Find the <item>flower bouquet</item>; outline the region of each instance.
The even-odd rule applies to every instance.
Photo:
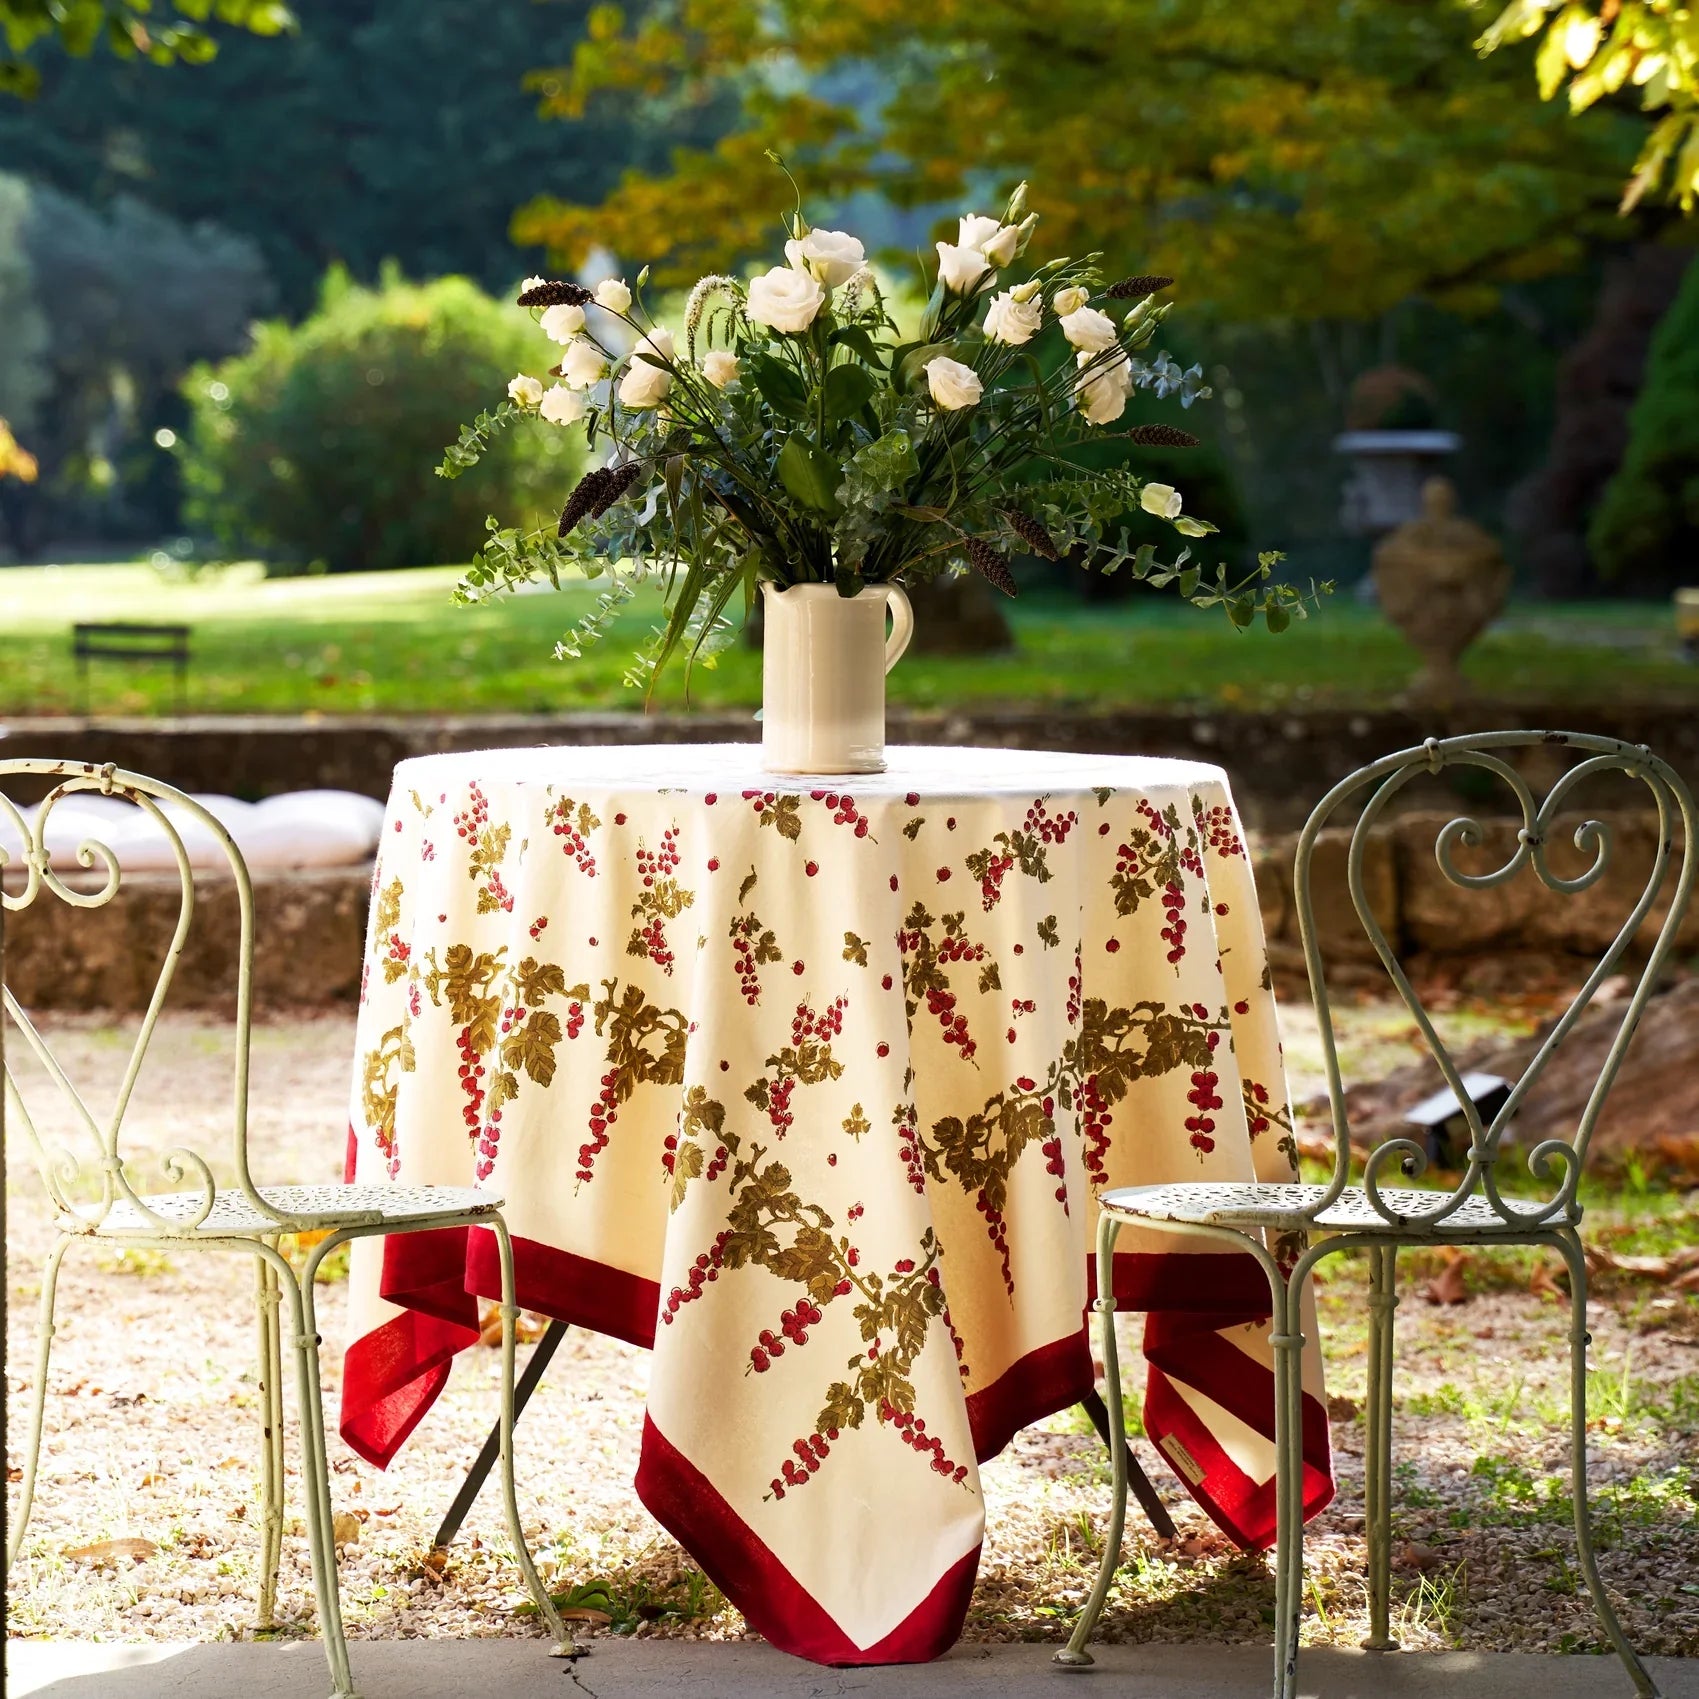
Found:
[[[1180,491],[1123,467],[1082,464],[1078,450],[1106,439],[1182,448],[1198,439],[1169,424],[1120,425],[1135,389],[1190,404],[1209,391],[1153,342],[1172,305],[1157,301],[1172,279],[1144,275],[1103,283],[1095,254],[1022,266],[1036,223],[1021,185],[1000,217],[962,217],[955,242],[938,242],[936,274],[915,332],[905,336],[857,238],[791,218],[784,263],[750,279],[707,275],[690,292],[677,330],[657,322],[644,303],[647,269],[629,286],[529,279],[518,298],[562,352],[549,377],[515,376],[506,401],[465,427],[437,470],[452,478],[475,463],[494,432],[524,419],[585,428],[592,451],[605,441],[610,453],[569,495],[554,528],[528,532],[494,520],[457,594],[471,602],[543,577],[558,588],[563,575],[609,579],[609,588],[556,652],[577,657],[644,582],[661,584],[666,615],[627,678],[647,686],[672,656],[711,657],[732,635],[728,610],[767,598],[763,741],[769,766],[782,771],[862,772],[883,766],[884,677],[912,626],[901,586],[969,570],[1013,596],[1012,554],[1027,554],[1171,587],[1197,606],[1220,606],[1235,625],[1283,629],[1316,595],[1272,580],[1273,554],[1242,580],[1192,562],[1189,544],[1215,528],[1185,511]],[[1182,539],[1171,555],[1132,540],[1119,522],[1137,511],[1158,516]]]

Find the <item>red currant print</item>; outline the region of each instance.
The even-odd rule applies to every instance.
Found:
[[[917,1129],[917,1112],[913,1105],[901,1105],[895,1111],[892,1119],[898,1133],[898,1155],[904,1165],[906,1177],[915,1194],[924,1195],[926,1186],[923,1156]],[[860,1206],[850,1213],[853,1221],[860,1213]]]
[[[740,992],[748,1005],[753,1006],[760,1000],[759,968],[763,965],[781,960],[775,934],[764,926],[758,917],[752,914],[733,916],[729,929]]]
[[[729,1231],[722,1231],[715,1239],[709,1251],[698,1255],[688,1273],[685,1287],[672,1287],[661,1310],[662,1325],[671,1325],[679,1310],[686,1304],[701,1298],[708,1284],[715,1282],[723,1266],[722,1260],[723,1248],[730,1236]],[[762,1369],[766,1366],[764,1362],[755,1366]]]
[[[610,1142],[608,1130],[618,1119],[620,1071],[616,1068],[601,1076],[599,1093],[588,1120],[590,1138],[580,1148],[576,1179],[582,1184],[594,1178],[594,1160]]]
[[[563,853],[587,876],[596,877],[597,865],[587,843],[588,836],[602,823],[586,804],[576,804],[569,797],[558,800],[544,817],[551,823],[551,831],[561,842]]]
[[[1094,1185],[1100,1187],[1109,1184],[1109,1176],[1105,1160],[1110,1146],[1109,1132],[1112,1116],[1100,1090],[1097,1076],[1093,1073],[1085,1078],[1075,1096],[1082,1136],[1082,1157],[1088,1180]]]
[[[945,1454],[941,1438],[927,1435],[925,1420],[912,1412],[899,1411],[887,1400],[882,1403],[879,1414],[882,1422],[896,1429],[903,1441],[916,1451],[929,1457],[933,1471],[958,1484],[964,1483],[968,1473],[967,1466],[954,1463]]]
[[[786,1344],[798,1348],[807,1345],[809,1328],[819,1324],[824,1313],[807,1297],[800,1299],[794,1308],[785,1310],[780,1319],[781,1338],[771,1329],[763,1330],[750,1354],[750,1368],[755,1372],[764,1372],[772,1360],[783,1355]]]
[[[1214,1071],[1198,1070],[1191,1074],[1191,1087],[1186,1098],[1199,1112],[1185,1120],[1185,1128],[1190,1136],[1190,1143],[1204,1156],[1215,1149],[1214,1133],[1216,1125],[1211,1112],[1223,1108],[1223,1100],[1216,1091],[1220,1078]]]
[[[1231,810],[1222,806],[1205,807],[1201,798],[1193,797],[1192,810],[1195,825],[1206,847],[1218,856],[1243,858],[1246,852]]]

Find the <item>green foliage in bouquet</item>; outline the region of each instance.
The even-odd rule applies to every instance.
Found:
[[[1644,593],[1691,581],[1692,563],[1699,548],[1699,263],[1689,266],[1679,294],[1658,327],[1649,352],[1644,383],[1630,418],[1628,445],[1621,464],[1601,498],[1589,525],[1589,545],[1602,575]]]
[[[1115,428],[1137,388],[1187,405],[1208,390],[1153,341],[1170,308],[1155,298],[1172,280],[1141,276],[1104,284],[1093,256],[1053,259],[1011,279],[1036,227],[1021,186],[1000,218],[963,217],[955,243],[938,243],[938,270],[916,334],[904,339],[857,238],[792,219],[785,264],[747,281],[711,274],[691,289],[679,333],[654,322],[637,292],[614,280],[591,290],[534,278],[519,297],[563,351],[552,388],[523,373],[511,380],[508,400],[463,429],[438,471],[451,480],[477,465],[499,431],[530,416],[611,439],[610,463],[585,477],[550,530],[528,530],[495,520],[458,593],[466,602],[566,572],[611,577],[611,589],[560,650],[576,656],[643,582],[660,579],[669,616],[628,677],[644,685],[678,649],[709,656],[728,639],[733,600],[752,606],[759,584],[833,583],[846,597],[873,583],[916,583],[970,568],[1012,596],[1011,553],[1033,554],[1103,573],[1122,571],[1249,625],[1258,615],[1278,631],[1316,595],[1273,580],[1273,554],[1242,580],[1193,560],[1188,542],[1169,555],[1129,537],[1125,520],[1153,514],[1183,539],[1205,538],[1215,527],[1186,514],[1180,491],[1121,465],[1091,466],[1091,446],[1112,439],[1173,449],[1197,440],[1169,423]]]
[[[297,327],[281,321],[258,325],[250,350],[218,364],[195,367],[184,384],[193,419],[183,451],[186,520],[229,553],[250,550],[270,560],[323,565],[332,570],[374,570],[464,561],[481,534],[483,517],[494,504],[520,511],[533,526],[552,513],[556,490],[584,464],[583,444],[556,433],[521,433],[505,444],[464,484],[419,485],[417,467],[535,345],[534,325],[462,277],[412,285],[390,271],[377,290],[353,286],[343,272],[330,273],[319,310]]]

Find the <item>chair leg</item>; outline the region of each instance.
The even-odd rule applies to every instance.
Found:
[[[32,1390],[31,1413],[18,1502],[12,1517],[6,1560],[7,1574],[21,1549],[31,1514],[42,1436],[47,1382],[49,1370],[57,1278],[62,1258],[71,1241],[70,1236],[60,1235],[50,1252],[43,1273],[35,1382]]]
[[[1277,1543],[1276,1547],[1276,1614],[1274,1699],[1295,1699],[1303,1587],[1302,1444],[1302,1352],[1304,1337],[1300,1330],[1304,1272],[1301,1264],[1295,1280],[1283,1276],[1277,1264],[1268,1267],[1273,1312],[1270,1339],[1274,1356]]]
[[[1571,1456],[1573,1505],[1578,1558],[1598,1618],[1639,1694],[1648,1699],[1658,1699],[1658,1688],[1629,1643],[1605,1591],[1594,1554],[1588,1497],[1586,1351],[1590,1338],[1587,1326],[1587,1269],[1582,1245],[1573,1228],[1562,1228],[1554,1234],[1570,1273],[1572,1304],[1570,1348],[1572,1420]]]
[[[292,1269],[288,1271],[298,1371],[303,1480],[308,1504],[308,1524],[322,1637],[333,1683],[332,1699],[356,1699],[340,1607],[338,1571],[321,1395],[318,1352],[319,1344],[312,1282],[316,1262],[309,1260],[303,1279],[297,1279]]]
[[[545,1628],[555,1641],[551,1656],[574,1658],[582,1651],[574,1643],[536,1569],[524,1535],[518,1506],[514,1470],[515,1376],[516,1328],[519,1312],[515,1299],[515,1272],[511,1240],[505,1222],[498,1215],[490,1221],[498,1242],[502,1287],[502,1377],[500,1419],[500,1458],[504,1504],[511,1543],[527,1588]]]
[[[284,1475],[281,1340],[279,1309],[280,1295],[276,1273],[264,1257],[256,1257],[261,1413],[263,1424],[261,1470],[262,1540],[260,1583],[256,1629],[267,1632],[277,1626],[275,1616],[284,1519]]]
[[[1075,1626],[1067,1647],[1055,1654],[1053,1662],[1066,1669],[1088,1668],[1094,1661],[1087,1649],[1120,1562],[1128,1483],[1123,1404],[1114,1321],[1113,1255],[1120,1224],[1106,1212],[1100,1215],[1098,1238],[1098,1296],[1095,1307],[1099,1315],[1105,1379],[1105,1401],[1109,1417],[1112,1472],[1111,1512],[1098,1577]]]
[[[1398,1303],[1396,1288],[1396,1246],[1370,1247],[1368,1382],[1365,1409],[1365,1524],[1367,1544],[1370,1632],[1363,1649],[1381,1651],[1399,1649],[1389,1630],[1392,1394],[1394,1350],[1394,1313]]]

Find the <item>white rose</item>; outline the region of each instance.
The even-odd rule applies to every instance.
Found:
[[[964,215],[959,220],[957,241],[959,246],[985,252],[989,243],[993,242],[1000,234],[1002,227],[997,219],[980,215]]]
[[[622,314],[629,311],[632,301],[631,291],[624,281],[610,278],[599,283],[594,290],[594,300],[600,306],[609,311]]]
[[[1080,368],[1092,368],[1077,381],[1076,402],[1087,421],[1098,426],[1110,423],[1121,417],[1133,389],[1132,376],[1123,353],[1106,363],[1097,361],[1091,354],[1082,352],[1076,357]]]
[[[657,327],[637,342],[628,369],[619,386],[619,399],[625,406],[636,409],[657,407],[670,391],[672,374],[665,366],[651,363],[655,359],[671,362],[674,354],[673,337],[665,327]]]
[[[1019,346],[1030,340],[1042,326],[1042,304],[1034,299],[1020,300],[1014,291],[1006,291],[994,298],[987,311],[984,326],[986,336],[992,340],[1010,346]]]
[[[969,294],[992,269],[982,252],[975,248],[938,242],[936,246],[939,257],[939,273],[947,292],[962,295]]]
[[[1086,306],[1089,301],[1089,291],[1075,285],[1058,291],[1052,299],[1051,308],[1058,318],[1063,318]]]
[[[725,350],[712,350],[704,356],[702,364],[704,376],[715,388],[724,389],[738,380],[740,373],[740,363],[736,356]]]
[[[542,418],[557,425],[566,426],[581,421],[587,414],[587,404],[583,394],[557,383],[549,388],[542,397],[538,409]]]
[[[1113,320],[1107,315],[1087,305],[1076,309],[1060,319],[1060,326],[1067,340],[1078,349],[1100,354],[1117,344],[1117,332]]]
[[[978,374],[966,365],[946,357],[936,357],[925,365],[930,394],[935,404],[946,410],[957,410],[979,403],[984,387]]]
[[[786,256],[793,268],[807,272],[828,289],[847,283],[865,264],[865,252],[861,240],[842,232],[815,229],[800,239],[788,240],[785,245]]]
[[[567,384],[576,389],[587,389],[606,375],[606,361],[601,351],[587,339],[580,338],[570,344],[561,363],[561,374]]]
[[[1140,492],[1140,504],[1143,510],[1159,517],[1171,520],[1179,518],[1184,510],[1181,494],[1172,486],[1161,483],[1152,482],[1146,484]]]
[[[524,374],[518,374],[508,383],[507,392],[510,398],[521,408],[536,408],[540,402],[543,394],[543,386],[539,380]]]
[[[567,344],[585,328],[585,316],[582,306],[562,303],[548,307],[542,314],[539,323],[544,333],[559,344]]]
[[[799,333],[807,330],[825,303],[825,293],[819,281],[811,274],[788,267],[776,267],[750,282],[745,312],[750,321],[766,325],[782,333]]]

